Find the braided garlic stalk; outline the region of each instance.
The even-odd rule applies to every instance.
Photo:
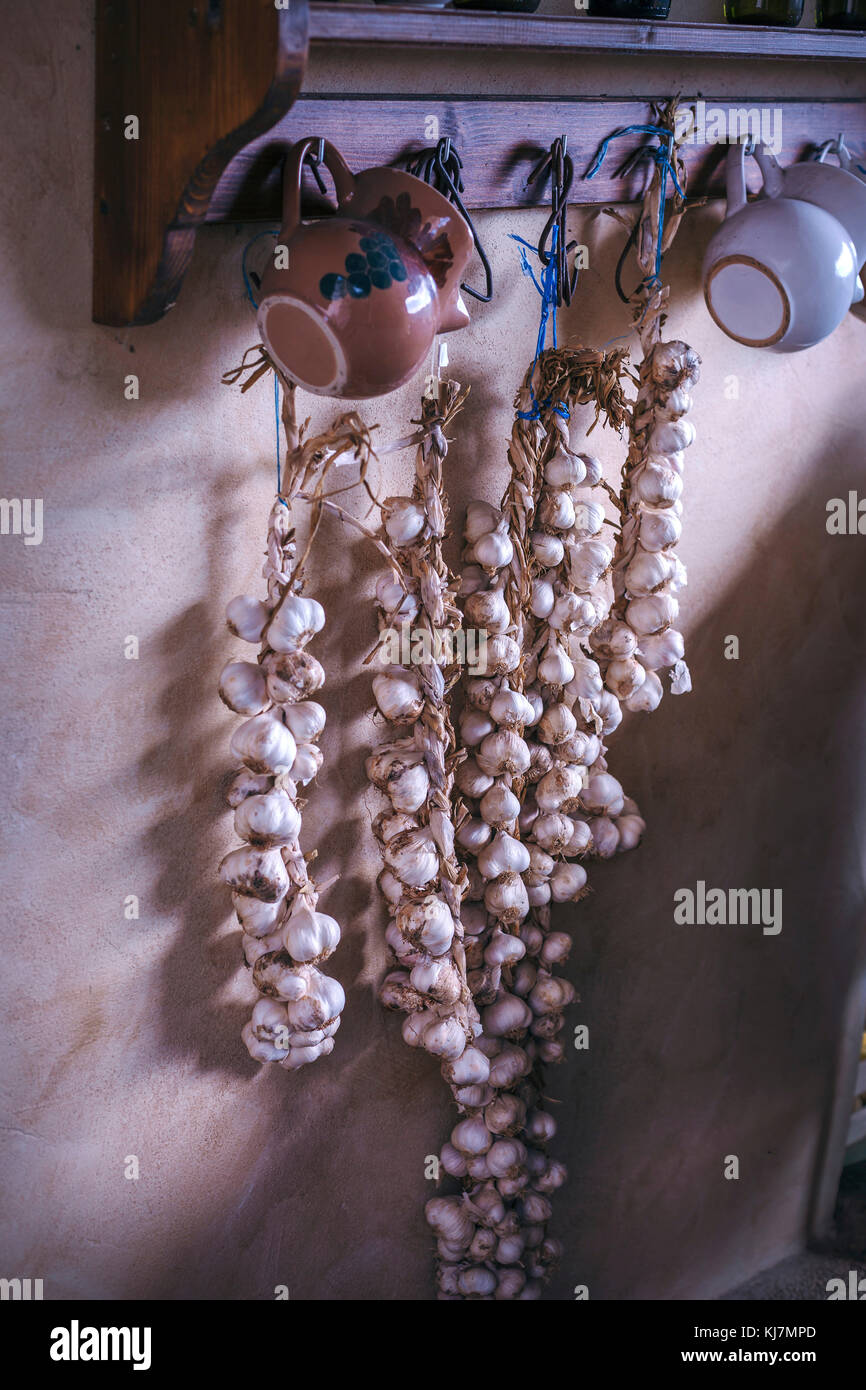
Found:
[[[382,634],[400,633],[411,664],[390,663],[373,680],[374,699],[395,735],[371,754],[366,764],[369,781],[389,798],[390,807],[378,816],[373,826],[385,864],[378,881],[392,918],[385,935],[399,967],[388,974],[379,993],[384,1005],[404,1012],[403,1039],[442,1059],[442,1071],[458,1102],[487,1076],[487,1061],[473,1045],[481,1027],[467,982],[460,908],[467,878],[455,855],[452,810],[454,743],[447,696],[453,677],[445,639],[459,629],[461,617],[454,601],[454,584],[441,554],[447,516],[442,483],[442,465],[447,449],[443,428],[460,408],[465,395],[454,382],[430,380],[422,402],[423,437],[416,455],[416,477],[411,497],[388,498],[384,505],[384,543],[392,568],[378,583],[377,596]]]
[[[695,428],[685,417],[691,405],[690,387],[698,381],[700,358],[685,342],[654,342],[641,362],[639,392],[630,417],[630,447],[623,478],[622,499],[623,527],[613,572],[615,600],[612,616],[592,635],[592,645],[602,664],[606,688],[632,710],[653,711],[662,698],[663,688],[657,672],[670,669],[671,693],[685,693],[692,688],[681,634],[675,626],[679,608],[677,594],[686,584],[686,570],[674,551],[681,532],[683,473],[683,451],[695,440]]]
[[[231,660],[222,671],[219,692],[224,704],[247,719],[232,735],[231,750],[243,765],[227,793],[242,846],[230,852],[219,865],[220,878],[232,889],[232,901],[243,932],[244,956],[260,996],[241,1035],[251,1055],[259,1062],[275,1061],[290,1071],[331,1053],[346,997],[340,983],[317,968],[334,952],[342,934],[335,919],[317,909],[322,888],[310,875],[300,844],[302,800],[298,790],[315,778],[323,759],[317,740],[325,727],[325,710],[312,697],[323,685],[326,676],[319,660],[306,649],[326,620],[321,603],[303,594],[305,554],[297,564],[291,502],[344,451],[363,452],[370,440],[358,432],[356,416],[343,416],[330,433],[305,441],[295,422],[295,387],[284,381],[283,417],[288,445],[283,491],[271,509],[263,577],[268,581],[265,601],[244,594],[230,601],[225,612],[230,631],[244,641],[261,644],[257,662]],[[311,538],[319,519],[315,512]]]
[[[690,389],[699,379],[700,358],[684,341],[660,341],[670,290],[659,280],[657,254],[660,238],[662,252],[670,246],[686,208],[685,197],[675,190],[670,213],[662,217],[667,174],[662,162],[656,161],[639,217],[636,244],[638,261],[644,277],[633,299],[634,321],[643,349],[637,398],[629,413],[629,446],[619,501],[622,524],[613,570],[615,602],[609,619],[594,633],[591,643],[603,669],[605,688],[632,711],[653,711],[664,694],[658,672],[669,670],[672,694],[684,693],[692,689],[682,634],[675,628],[679,607],[677,594],[686,584],[686,570],[674,551],[682,530],[683,451],[695,440],[695,427],[685,418],[691,406]],[[676,138],[677,102],[654,107],[657,122],[671,132],[671,158],[679,189],[686,190],[686,169]]]
[[[584,691],[576,664],[589,661],[577,647],[607,610],[609,599],[593,590],[614,556],[606,546],[584,547],[601,527],[604,509],[576,498],[571,489],[586,481],[600,483],[597,461],[571,455],[558,416],[550,411],[543,422],[516,419],[509,454],[512,478],[501,510],[473,502],[467,513],[464,622],[487,629],[487,674],[464,681],[467,704],[460,721],[461,742],[470,752],[455,776],[468,813],[458,824],[457,842],[469,868],[469,887],[463,915],[470,986],[481,1011],[484,1034],[476,1045],[490,1060],[489,1080],[441,1153],[444,1168],[467,1184],[464,1199],[438,1198],[428,1204],[428,1220],[440,1237],[442,1297],[537,1298],[561,1247],[547,1235],[551,1194],[565,1179],[565,1167],[546,1152],[557,1126],[543,1106],[539,1066],[565,1055],[557,1035],[575,989],[552,972],[569,955],[570,936],[550,930],[549,902],[580,898],[586,882],[586,870],[563,857],[586,853],[593,841],[587,822],[567,814],[579,811],[588,766],[601,763],[603,750],[588,697],[602,689]],[[578,404],[604,396],[606,414],[618,425],[625,414],[617,379],[621,355],[587,354],[545,355],[539,374],[559,373],[559,398]],[[567,561],[598,568],[579,596]],[[570,711],[580,698],[579,721]]]

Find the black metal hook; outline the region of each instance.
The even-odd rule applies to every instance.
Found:
[[[576,240],[566,242],[567,230],[566,226],[568,199],[574,177],[573,161],[567,151],[567,136],[563,135],[553,141],[550,148],[530,174],[528,182],[544,179],[549,172],[551,179],[551,213],[540,235],[538,246],[539,259],[545,267],[549,264],[551,254],[547,249],[548,238],[552,237],[554,225],[557,229],[555,256],[557,267],[557,305],[570,305],[577,283],[578,271],[576,267],[569,274],[568,255],[578,244]]]
[[[305,157],[305,161],[311,169],[320,192],[323,196],[327,194],[326,186],[319,171],[319,167],[324,160],[324,137],[319,137],[316,152],[308,151]]]
[[[485,273],[486,292],[482,293],[474,289],[465,282],[461,283],[461,289],[479,302],[491,302],[493,291],[492,268],[481,243],[474,225],[461,197],[464,190],[462,171],[463,163],[449,136],[441,137],[435,147],[426,148],[410,158],[406,165],[408,172],[428,183],[449,199],[457,208],[470,228],[475,248]]]

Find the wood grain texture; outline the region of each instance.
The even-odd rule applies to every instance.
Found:
[[[866,58],[866,35],[807,28],[790,29],[748,25],[657,22],[591,18],[585,15],[553,16],[481,12],[428,10],[363,5],[317,4],[311,5],[311,41],[373,46],[394,45],[444,48],[551,49],[576,52],[599,51],[682,54],[707,57],[732,55],[742,59],[827,59],[846,61]]]
[[[295,0],[290,11],[276,11],[272,0],[203,0],[189,5],[173,0],[96,0],[97,65],[95,148],[93,318],[97,322],[118,326],[154,322],[172,306],[192,253],[196,228],[205,218],[212,192],[226,163],[250,141],[263,135],[288,110],[301,84],[307,55],[307,0]],[[125,138],[125,119],[132,114],[139,119],[139,139]]]
[[[616,177],[616,169],[644,137],[625,137],[613,143],[600,173],[591,181],[581,179],[603,138],[619,127],[648,121],[649,102],[570,98],[504,100],[418,96],[367,97],[305,94],[268,134],[252,142],[230,162],[215,189],[207,215],[207,222],[279,220],[281,162],[289,145],[307,135],[322,135],[336,145],[353,169],[398,161],[425,144],[424,127],[431,115],[438,117],[440,135],[451,135],[464,161],[465,201],[470,208],[529,207],[547,198],[548,188],[527,185],[527,177],[539,155],[557,134],[566,134],[577,172],[570,202],[590,204],[630,201],[640,196],[646,174],[640,169],[625,179]],[[811,145],[844,130],[852,146],[866,145],[866,102],[837,102],[773,102],[781,111],[782,147],[779,157],[783,164],[799,158]],[[723,194],[724,145],[684,145],[691,195]],[[754,108],[755,102],[716,101],[707,97],[707,107]],[[309,216],[323,208],[311,185],[304,206]],[[748,161],[751,189],[761,186],[754,161]]]

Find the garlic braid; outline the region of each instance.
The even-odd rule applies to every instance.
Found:
[[[630,447],[623,478],[621,505],[623,524],[613,572],[615,602],[611,618],[596,631],[591,642],[602,663],[606,688],[620,698],[630,710],[653,711],[662,698],[663,688],[657,672],[669,669],[672,694],[692,689],[682,634],[674,627],[680,607],[676,595],[686,584],[686,572],[674,549],[681,533],[683,452],[695,439],[695,428],[685,417],[692,403],[689,389],[699,378],[700,357],[684,342],[674,341],[650,345],[641,364],[638,395],[630,415]]]
[[[372,682],[377,706],[398,736],[379,747],[367,760],[367,777],[391,802],[390,808],[379,815],[373,825],[385,865],[378,881],[392,918],[385,935],[399,967],[388,974],[379,992],[383,1004],[407,1014],[403,1027],[404,1040],[442,1059],[442,1071],[457,1099],[485,1062],[472,1045],[481,1028],[467,982],[461,909],[467,877],[455,854],[452,809],[454,742],[447,697],[453,679],[443,638],[460,630],[460,615],[454,600],[454,585],[441,553],[447,515],[442,482],[442,465],[447,449],[443,427],[461,407],[465,395],[454,381],[430,381],[422,402],[422,439],[417,450],[415,481],[411,498],[388,498],[383,505],[384,545],[391,557],[391,570],[376,586],[383,640],[377,655],[387,658],[386,645],[397,631],[408,648],[411,665],[392,660]]]
[[[574,997],[574,988],[552,972],[569,955],[570,937],[550,930],[549,902],[581,897],[587,877],[583,867],[556,856],[583,854],[593,843],[588,825],[563,813],[580,810],[586,767],[601,763],[603,747],[592,723],[581,729],[570,710],[584,686],[564,692],[577,675],[569,648],[575,633],[584,639],[605,611],[607,601],[590,593],[614,557],[607,547],[579,550],[577,558],[598,568],[579,599],[565,557],[602,527],[603,508],[575,500],[570,490],[598,465],[570,455],[559,416],[549,411],[544,421],[516,419],[509,451],[512,477],[501,509],[473,502],[467,511],[464,622],[487,629],[487,674],[465,680],[466,707],[460,721],[461,740],[469,752],[455,778],[469,812],[457,830],[458,845],[469,866],[469,888],[463,914],[470,981],[485,1031],[476,1046],[489,1060],[489,1073],[441,1153],[443,1168],[466,1183],[464,1197],[432,1199],[426,1214],[439,1238],[441,1298],[536,1299],[562,1247],[546,1233],[552,1210],[548,1196],[566,1180],[565,1167],[546,1152],[557,1126],[542,1104],[541,1063],[562,1059],[563,1010]],[[617,375],[621,356],[579,353],[542,360],[541,369],[561,376],[559,397],[574,405],[603,397],[605,414],[617,425],[625,416]],[[599,719],[587,697],[580,722]],[[527,406],[529,378],[517,408]],[[574,641],[574,659],[593,665],[579,651]],[[531,788],[548,810],[542,814]],[[539,840],[532,832],[541,815]]]
[[[231,710],[248,717],[232,736],[231,750],[243,765],[227,792],[237,833],[244,844],[227,855],[218,866],[221,879],[231,888],[234,907],[243,932],[244,956],[260,996],[241,1035],[253,1059],[293,1070],[332,1052],[346,997],[340,983],[317,968],[334,952],[341,935],[337,921],[317,909],[322,886],[311,877],[300,844],[302,799],[298,790],[314,779],[323,760],[317,741],[327,720],[323,707],[311,698],[324,685],[325,670],[306,647],[325,624],[325,613],[319,601],[303,595],[306,552],[297,563],[291,505],[302,489],[322,480],[332,460],[348,450],[363,457],[369,450],[369,437],[354,416],[343,416],[327,434],[305,440],[295,421],[295,387],[284,380],[283,418],[288,446],[283,493],[275,499],[270,515],[263,576],[267,582],[266,601],[242,594],[226,606],[229,631],[246,642],[261,644],[257,663],[230,661],[221,673],[220,696]],[[318,524],[320,509],[314,511],[311,538]]]

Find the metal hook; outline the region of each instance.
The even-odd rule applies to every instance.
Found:
[[[449,136],[443,136],[434,147],[422,150],[407,161],[407,171],[436,188],[455,205],[468,225],[472,235],[474,246],[485,274],[485,292],[481,293],[462,281],[461,290],[479,302],[490,302],[493,294],[493,278],[491,265],[481,243],[476,229],[460,195],[464,190],[462,171],[463,163]]]
[[[319,167],[324,160],[324,137],[319,137],[316,152],[308,151],[305,157],[305,161],[312,170],[315,180],[322,195],[326,195],[327,191],[326,186],[319,171]]]
[[[569,274],[567,256],[578,243],[574,240],[566,242],[567,229],[566,224],[568,198],[574,178],[574,164],[567,152],[567,136],[563,135],[553,141],[550,148],[531,173],[528,181],[543,180],[549,172],[551,177],[551,213],[540,235],[538,246],[538,254],[542,265],[547,266],[550,260],[550,253],[547,249],[548,238],[552,236],[554,226],[558,228],[555,251],[557,266],[557,303],[569,305],[577,284],[578,272],[577,267]]]

